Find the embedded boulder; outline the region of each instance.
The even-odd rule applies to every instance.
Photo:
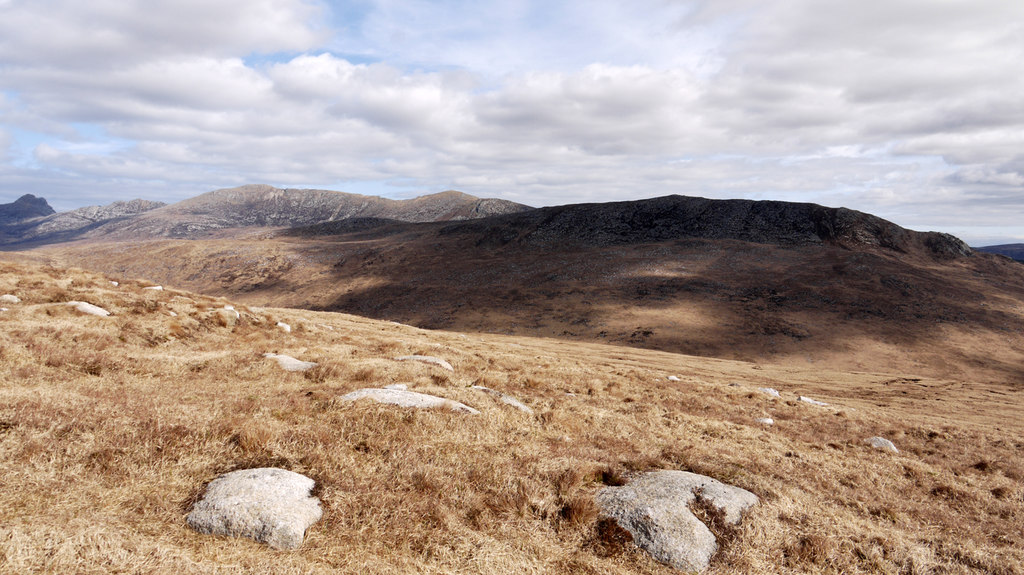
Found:
[[[238,537],[247,537],[279,549],[298,549],[303,542],[305,531],[323,516],[319,499],[310,495],[316,481],[301,474],[278,468],[258,468],[235,471],[222,475],[209,483],[202,498],[195,504],[187,517],[188,525],[200,533]]]
[[[303,361],[287,355],[282,354],[264,353],[263,356],[269,359],[274,359],[283,370],[293,372],[302,372],[310,370],[318,365],[316,362]]]
[[[532,414],[535,412],[532,409],[517,399],[505,393],[480,385],[473,385],[472,388],[490,395],[503,404],[513,407],[528,414]]]
[[[403,407],[426,408],[434,408],[443,407],[460,413],[479,414],[478,410],[456,401],[421,393],[401,389],[389,388],[363,388],[342,396],[338,399],[345,401],[355,401],[365,398],[369,398],[381,403],[396,405]]]
[[[409,356],[403,356],[395,358],[396,361],[414,361],[436,365],[449,371],[454,371],[453,366],[448,362],[439,358],[431,356],[415,355],[411,355]]]
[[[865,443],[876,449],[887,451],[894,453],[900,453],[891,440],[876,436],[875,437],[871,437],[864,440]]]
[[[718,546],[714,533],[690,510],[693,504],[704,504],[720,512],[727,523],[738,524],[744,513],[759,501],[756,495],[743,489],[725,484],[709,477],[687,472],[670,470],[645,473],[623,486],[603,488],[597,495],[596,500],[602,515],[613,520],[633,536],[634,543],[646,551],[657,560],[675,568],[687,571],[701,571],[707,568]]]
[[[75,301],[66,302],[67,305],[75,308],[78,312],[101,317],[105,317],[110,315],[110,312],[98,306],[87,302]]]

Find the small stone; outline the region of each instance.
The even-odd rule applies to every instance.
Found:
[[[0,295],[0,303],[16,304],[21,302],[20,298],[14,295],[10,294]]]
[[[236,471],[222,475],[208,484],[203,496],[193,507],[187,518],[188,525],[200,533],[251,538],[279,549],[298,549],[303,542],[305,531],[323,516],[319,499],[309,494],[316,484],[313,479],[291,471],[277,468],[259,468]]]
[[[118,287],[119,286],[119,282],[110,280],[110,284],[114,287]]]
[[[808,404],[822,407],[827,406],[830,404],[823,402],[819,401],[803,396],[799,396],[798,399],[802,402],[808,403]]]
[[[144,287],[143,290],[162,291],[164,290],[163,286],[154,286]]]
[[[109,316],[110,312],[98,306],[86,302],[74,301],[70,301],[65,304],[73,307],[78,311],[82,313],[103,317]]]
[[[268,353],[263,353],[264,357],[276,360],[280,367],[286,371],[295,372],[302,372],[307,371],[319,365],[315,362],[302,361],[287,355]]]
[[[339,397],[343,401],[354,401],[365,398],[369,398],[381,403],[397,405],[403,407],[426,408],[435,408],[442,407],[458,412],[472,414],[480,414],[477,410],[459,402],[435,396],[405,390],[377,388],[364,388]]]
[[[778,398],[781,397],[780,393],[776,390],[772,388],[759,388],[759,391],[769,396]]]
[[[673,375],[667,377],[668,380],[674,382],[678,382],[682,380],[678,377]]]
[[[276,326],[281,328],[281,329],[287,333],[289,333],[293,330],[289,324],[279,321],[278,321],[276,325]]]
[[[453,366],[448,362],[439,358],[431,356],[415,355],[411,355],[409,356],[403,356],[395,358],[396,361],[414,361],[436,365],[449,371],[454,371]]]
[[[500,402],[515,408],[526,413],[530,414],[534,413],[532,409],[513,397],[501,392],[484,386],[474,385],[472,388],[490,395],[494,397]]]
[[[891,441],[881,437],[876,436],[865,439],[864,442],[874,448],[889,451],[893,453],[899,453],[899,451]]]
[[[764,425],[770,426],[774,425],[774,420],[771,418],[759,418],[758,417],[757,422]]]

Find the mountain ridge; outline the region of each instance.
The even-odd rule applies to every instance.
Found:
[[[375,217],[412,222],[461,220],[532,209],[528,206],[494,198],[479,198],[459,192],[451,191],[405,200],[398,200],[325,190],[297,189],[279,189],[262,183],[212,191],[172,204],[135,200],[114,203],[107,206],[91,206],[61,213],[52,213],[40,219],[20,220],[0,227],[0,245],[23,247],[94,238],[133,239],[160,237],[193,238],[236,228],[293,227],[358,217]]]

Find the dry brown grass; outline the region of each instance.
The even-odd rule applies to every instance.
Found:
[[[284,309],[242,311],[237,321],[222,321],[223,300],[179,292],[141,291],[141,282],[124,282],[117,289],[100,275],[0,260],[0,293],[14,293],[23,299],[0,317],[0,571],[7,573],[668,573],[598,515],[592,494],[648,469],[694,470],[754,491],[763,500],[738,529],[715,524],[725,543],[709,573],[1024,573],[1024,421],[1018,387],[734,362],[591,344],[426,331],[349,316]],[[224,471],[271,464],[315,477],[325,513],[297,552],[279,552],[248,540],[202,536],[187,528],[183,517],[206,483]],[[369,402],[341,403],[334,398],[353,389],[394,383],[461,401],[484,412],[479,416],[401,409]],[[509,393],[534,408],[536,416],[527,416],[469,388],[478,383]],[[283,353],[322,364],[306,374],[282,372],[263,352]],[[413,352],[443,357],[457,367],[454,374],[420,363],[391,360]],[[111,318],[82,317],[59,301],[85,300],[113,311]],[[861,442],[873,434],[888,437],[902,450],[898,456],[872,450]],[[798,393],[830,402],[824,409],[795,401]],[[779,388],[783,399],[768,398],[757,387]],[[770,429],[754,422],[765,415],[777,420]],[[276,320],[302,328],[284,334]]]

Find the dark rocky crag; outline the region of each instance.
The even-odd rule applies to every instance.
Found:
[[[441,230],[442,234],[478,234],[480,245],[503,245],[513,242],[536,247],[572,245],[582,247],[653,243],[685,238],[718,240],[727,239],[783,246],[796,246],[829,244],[852,249],[875,246],[899,252],[923,250],[937,257],[957,257],[970,255],[973,251],[958,238],[944,233],[911,231],[872,215],[844,208],[830,208],[808,203],[742,200],[719,200],[673,195],[646,200],[559,206],[450,225]]]
[[[39,217],[43,217],[56,213],[44,198],[39,198],[30,194],[25,194],[13,202],[8,204],[0,204],[0,225],[8,225]]]

